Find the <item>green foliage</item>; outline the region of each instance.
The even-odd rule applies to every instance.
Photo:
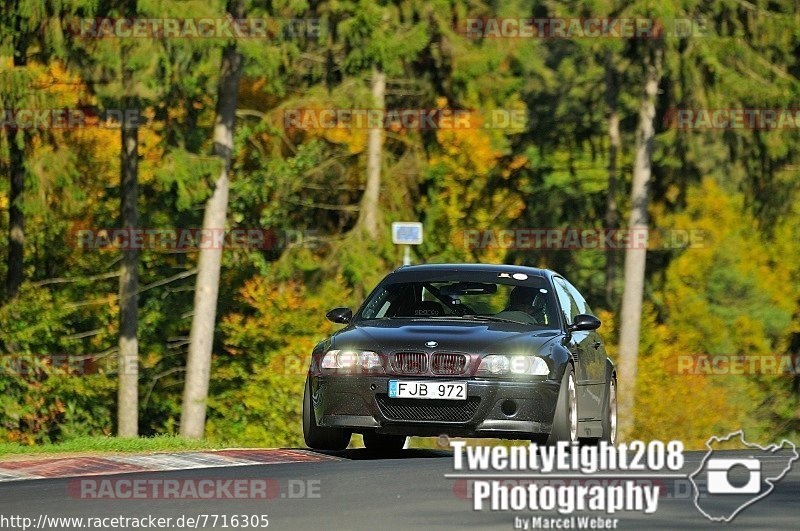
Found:
[[[775,435],[767,419],[774,415],[790,418],[799,401],[786,388],[789,384],[788,377],[755,374],[716,376],[682,374],[678,372],[678,356],[703,354],[732,356],[741,355],[750,356],[783,354],[800,292],[795,285],[781,281],[798,275],[797,263],[778,259],[785,242],[764,241],[764,236],[754,229],[757,223],[752,214],[743,214],[743,199],[740,194],[726,192],[709,179],[689,190],[686,211],[663,219],[666,226],[682,230],[691,229],[703,233],[703,243],[697,247],[679,252],[666,268],[664,284],[656,295],[663,321],[657,324],[654,311],[643,328],[642,351],[644,357],[640,381],[641,408],[650,413],[640,416],[637,435],[645,438],[676,437],[699,446],[715,429],[725,429],[725,423],[745,427],[750,435],[768,441]],[[664,419],[678,400],[683,405],[679,409],[684,420],[664,434]],[[666,401],[659,390],[666,388],[677,397]],[[710,410],[719,411],[719,415],[698,414]],[[690,413],[694,407],[699,407],[697,415]],[[686,399],[678,398],[688,392]]]
[[[56,444],[46,444],[31,446],[5,442],[0,443],[0,456],[19,454],[67,454],[105,452],[138,452],[201,450],[216,448],[206,441],[185,439],[169,435],[160,435],[152,437],[130,438],[102,437],[78,437],[72,438],[68,441]]]
[[[347,300],[349,296],[341,291],[342,279],[327,281],[313,293],[295,280],[275,284],[265,277],[255,277],[244,285],[240,293],[243,313],[230,313],[221,324],[226,337],[224,353],[217,358],[213,370],[215,374],[208,425],[208,435],[211,440],[235,440],[247,445],[294,446],[302,445],[301,416],[303,390],[310,353],[315,343],[331,332],[332,325],[323,317],[329,307]]]
[[[664,75],[657,106],[651,216],[654,229],[704,230],[706,243],[696,248],[650,250],[642,335],[637,434],[645,438],[680,438],[697,445],[713,430],[744,426],[761,434],[792,434],[800,430],[797,388],[788,377],[679,377],[668,370],[678,353],[796,353],[800,345],[800,210],[798,206],[800,131],[682,131],[671,127],[667,111],[674,108],[791,108],[800,96],[797,7],[792,2],[750,3],[554,1],[532,7],[525,1],[322,1],[246,2],[247,16],[272,19],[279,37],[236,41],[246,63],[239,94],[228,226],[305,235],[305,244],[224,250],[209,404],[208,437],[216,443],[264,446],[300,446],[300,411],[305,371],[313,345],[334,329],[323,314],[334,305],[357,306],[377,281],[402,261],[387,232],[373,242],[354,229],[365,182],[367,130],[356,128],[286,128],[285,111],[371,107],[369,77],[374,67],[387,73],[386,107],[470,109],[485,118],[493,111],[524,111],[525,121],[511,127],[422,130],[391,128],[385,134],[380,201],[386,223],[418,219],[424,223],[425,244],[414,248],[415,262],[475,261],[517,263],[554,268],[579,285],[602,320],[612,354],[618,318],[604,303],[603,251],[472,249],[464,242],[464,229],[603,227],[608,189],[607,66],[618,74],[621,143],[617,200],[624,220],[642,81],[642,54],[656,46],[664,50]],[[24,446],[114,433],[118,250],[79,249],[75,229],[118,226],[119,134],[117,128],[0,132],[0,169],[5,175],[10,141],[25,147],[26,282],[18,299],[0,307],[0,355],[81,355],[93,365],[87,374],[64,370],[0,374],[0,439]],[[120,16],[115,5],[96,1],[56,2],[20,0],[21,28],[5,6],[0,14],[0,107],[115,107],[132,97],[148,121],[140,130],[140,218],[144,228],[197,228],[219,167],[211,154],[220,54],[228,39],[77,39],[64,29],[73,17]],[[141,252],[139,315],[141,433],[177,432],[198,252],[154,248]],[[460,30],[469,18],[543,16],[681,17],[707,20],[707,36],[664,40],[468,38]],[[225,2],[149,0],[137,2],[139,16],[216,17],[224,14]],[[320,20],[319,34],[280,33],[294,17]],[[12,67],[12,47],[21,35],[28,39],[25,67]],[[123,51],[134,82],[122,94]],[[0,180],[0,209],[8,208],[8,182]],[[6,255],[6,236],[0,239],[0,259]]]

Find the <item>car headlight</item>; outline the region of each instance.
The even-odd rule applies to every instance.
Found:
[[[493,375],[513,374],[518,375],[528,375],[545,376],[549,374],[550,369],[547,363],[543,358],[536,356],[528,356],[518,355],[514,356],[496,355],[490,355],[483,358],[478,369],[478,374]]]
[[[482,359],[478,372],[484,372],[495,375],[507,373],[510,367],[510,361],[508,357],[500,355],[489,355]]]
[[[342,369],[355,371],[364,370],[374,370],[382,367],[381,359],[379,355],[372,351],[339,350],[335,349],[327,352],[322,359],[321,365],[323,369]]]

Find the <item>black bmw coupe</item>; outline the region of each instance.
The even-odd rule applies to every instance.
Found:
[[[313,449],[344,450],[352,433],[362,433],[366,448],[376,450],[402,449],[408,435],[528,439],[540,443],[599,439],[616,442],[616,371],[596,330],[601,324],[576,288],[554,271],[519,266],[474,264],[438,264],[401,267],[385,277],[354,314],[349,308],[336,308],[327,313],[328,320],[347,325],[314,347],[304,395],[303,428],[306,445]]]

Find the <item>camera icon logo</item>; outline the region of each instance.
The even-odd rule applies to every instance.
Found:
[[[722,437],[712,436],[706,443],[707,451],[697,469],[688,476],[694,491],[694,504],[703,515],[713,522],[730,522],[744,509],[762,499],[773,491],[776,485],[790,470],[794,462],[800,459],[800,455],[795,444],[785,438],[778,443],[765,446],[748,442],[745,438],[743,430],[739,430]]]
[[[716,458],[707,460],[707,490],[709,494],[758,494],[761,489],[761,462],[757,459],[746,458],[730,459]],[[734,485],[730,477],[731,473],[741,468],[743,468],[750,473],[746,483],[739,486]]]

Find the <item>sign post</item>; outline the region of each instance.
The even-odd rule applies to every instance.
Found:
[[[410,245],[420,245],[423,241],[423,230],[422,223],[418,222],[392,222],[392,240],[394,244],[400,245],[404,245],[404,252],[403,265],[410,265],[411,261],[410,252]]]

